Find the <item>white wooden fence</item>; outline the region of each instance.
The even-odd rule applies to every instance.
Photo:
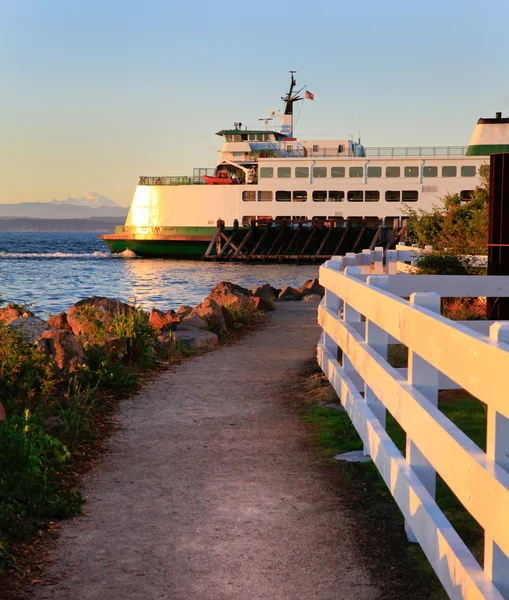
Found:
[[[397,264],[414,260],[414,249],[399,246],[392,254],[388,251],[385,271],[382,249],[332,258],[320,268],[320,283],[327,289],[317,315],[323,331],[318,348],[318,362],[337,392],[364,444],[365,452],[371,456],[403,514],[409,538],[421,545],[450,598],[487,599],[509,599],[509,393],[509,322],[476,321],[454,322],[440,316],[440,296],[509,296],[509,277],[412,275],[397,273]],[[438,389],[463,388],[487,405],[487,448],[485,453],[438,409]],[[434,501],[436,473],[440,475],[458,499],[485,531],[484,569],[479,565]],[[390,412],[406,432],[407,439],[405,457],[401,454],[385,431],[386,409]],[[409,348],[408,369],[394,369],[387,361],[387,343],[401,343]],[[338,346],[342,351],[342,361],[338,362]]]

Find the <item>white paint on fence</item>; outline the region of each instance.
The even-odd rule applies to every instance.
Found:
[[[509,324],[486,322],[473,324],[453,322],[440,315],[440,296],[509,296],[508,277],[428,276],[397,274],[397,263],[414,261],[416,249],[399,248],[386,253],[386,276],[369,276],[375,272],[380,273],[380,249],[329,261],[320,269],[320,283],[327,289],[317,316],[324,332],[318,347],[318,361],[330,380],[364,443],[364,451],[371,456],[404,515],[409,537],[421,545],[450,598],[509,599],[509,405],[505,393],[509,361]],[[486,454],[437,408],[438,389],[464,388],[487,405],[487,449]],[[440,475],[465,507],[485,530],[485,565],[483,570],[460,539],[434,501],[436,473]],[[385,432],[385,410],[390,411],[408,435],[405,459]],[[386,360],[388,343],[403,343],[409,350],[409,369],[394,369]],[[342,354],[342,365],[337,361],[339,347]]]

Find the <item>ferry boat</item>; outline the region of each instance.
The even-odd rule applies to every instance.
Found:
[[[172,176],[141,176],[124,226],[117,227],[115,234],[100,236],[114,254],[129,250],[141,256],[197,259],[203,256],[216,232],[218,223],[222,221],[226,229],[236,226],[249,227],[253,220],[336,220],[340,224],[348,218],[378,218],[389,225],[402,218],[404,205],[429,211],[447,193],[458,194],[466,200],[480,181],[480,168],[489,162],[489,155],[496,152],[509,152],[509,119],[496,112],[496,117],[479,119],[468,147],[364,147],[359,139],[303,140],[294,137],[293,113],[295,103],[314,96],[304,88],[296,90],[295,71],[291,71],[289,92],[283,98],[284,112],[271,111],[263,129],[245,127],[240,123],[216,133],[223,139],[218,165],[213,169],[195,169],[192,177]],[[280,127],[269,128],[272,118],[281,118]]]

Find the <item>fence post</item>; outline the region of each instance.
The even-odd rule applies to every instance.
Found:
[[[509,471],[509,419],[488,405],[487,410],[487,426],[486,455],[507,471]],[[509,598],[509,559],[502,551],[489,535],[485,531],[484,562],[484,569],[487,575],[493,582],[504,598]],[[497,322],[490,326],[489,335],[490,339],[494,341],[509,344],[509,322]]]
[[[438,406],[438,387],[439,371],[409,348],[408,355],[408,382],[427,398],[434,406]],[[428,461],[407,435],[406,444],[406,459],[431,496],[435,499],[436,485],[436,472]],[[440,295],[434,292],[429,293],[413,293],[410,297],[410,303],[414,306],[424,308],[440,315]],[[409,541],[413,542],[417,541],[407,522],[405,528]]]
[[[324,296],[324,306],[335,314],[339,315],[343,304],[342,299],[340,298],[330,290],[326,288]],[[323,330],[321,341],[331,353],[336,360],[338,356],[338,344]],[[334,257],[327,261],[324,266],[334,271],[341,272],[343,267],[343,257]]]
[[[397,273],[397,256],[398,250],[386,250],[386,275],[392,275]]]
[[[362,255],[362,259],[361,272],[369,275],[371,271],[371,250],[367,249],[363,249],[361,255]]]
[[[349,252],[344,255],[344,259],[343,261],[344,267],[349,267],[347,266],[355,267],[356,265],[356,254],[352,252]]]
[[[375,247],[374,252],[374,273],[375,275],[379,275],[383,274],[383,251],[384,251],[383,247],[377,246],[379,247]]]
[[[381,328],[372,321],[366,319],[366,342],[371,347],[385,360],[387,359],[388,339],[388,334]],[[365,381],[364,388],[364,397],[365,401],[383,427],[385,428],[386,424],[386,408],[373,391]],[[366,279],[368,285],[379,288],[385,291],[389,290],[389,276],[370,276]],[[369,455],[369,447],[364,443],[364,454]]]
[[[344,303],[343,312],[343,320],[347,322],[361,322],[361,316],[359,312],[354,309],[346,303]],[[345,371],[355,371],[353,365],[343,350],[342,365]],[[347,266],[345,270],[345,276],[354,276],[361,273],[361,269],[359,267],[351,266]]]

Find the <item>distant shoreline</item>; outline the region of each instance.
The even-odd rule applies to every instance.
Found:
[[[97,217],[85,218],[51,219],[45,218],[5,217],[0,219],[0,232],[70,232],[84,232],[107,233],[114,232],[116,226],[124,224],[125,218],[109,217],[95,218]]]

